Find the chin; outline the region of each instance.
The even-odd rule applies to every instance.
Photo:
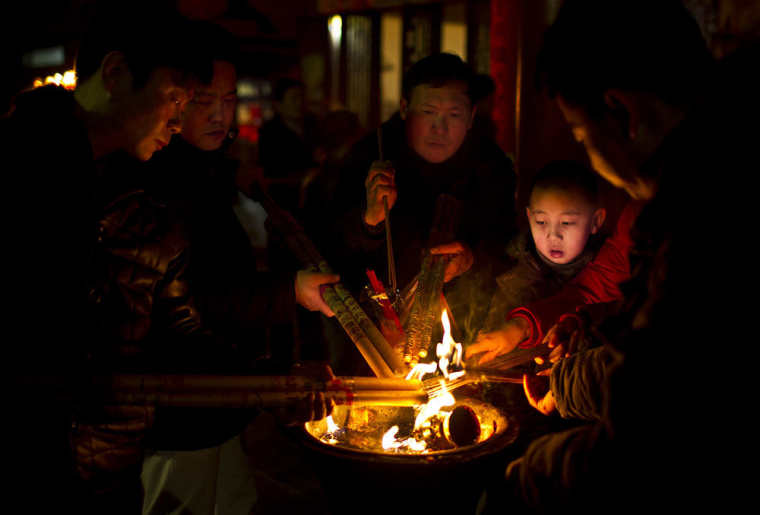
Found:
[[[452,154],[447,152],[434,151],[432,152],[428,151],[421,155],[425,158],[425,160],[431,163],[441,163],[449,159]]]

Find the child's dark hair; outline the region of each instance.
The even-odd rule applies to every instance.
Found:
[[[213,78],[213,65],[207,54],[199,55],[195,51],[194,24],[163,4],[138,1],[129,3],[102,2],[97,5],[81,40],[76,59],[76,71],[79,82],[83,82],[97,72],[105,56],[114,50],[123,53],[133,79],[133,87],[138,90],[145,85],[154,70],[164,67],[178,72],[176,79],[180,84],[193,78],[208,83]]]
[[[402,89],[402,96],[409,101],[413,90],[417,85],[426,84],[436,87],[440,87],[449,82],[464,82],[467,88],[466,92],[471,102],[474,103],[475,88],[473,86],[474,74],[470,67],[458,56],[450,53],[437,53],[426,57],[418,61],[409,68],[404,77]]]
[[[543,167],[534,177],[529,193],[529,198],[536,189],[547,190],[572,190],[581,194],[590,205],[597,206],[599,202],[599,180],[596,174],[580,163],[568,160],[552,161]]]

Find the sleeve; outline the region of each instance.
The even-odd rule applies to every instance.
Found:
[[[325,256],[335,269],[342,269],[342,264],[350,264],[358,262],[365,262],[365,257],[379,251],[385,245],[385,227],[383,222],[375,226],[370,226],[364,223],[363,216],[366,200],[366,194],[364,182],[377,150],[375,141],[362,140],[353,147],[340,169],[340,178],[335,194],[333,205],[326,207],[328,213],[323,226],[324,233],[320,238]]]
[[[552,369],[550,380],[551,390],[554,396],[558,413],[564,418],[571,418],[594,421],[601,420],[603,415],[604,389],[607,382],[607,374],[616,361],[614,354],[610,353],[607,346],[601,346],[582,352],[577,353],[570,357],[559,361]]]
[[[522,317],[530,323],[531,331],[530,338],[521,346],[533,346],[540,342],[550,327],[554,325],[562,314],[574,312],[583,305],[610,302],[621,299],[620,284],[630,278],[630,253],[633,243],[631,236],[631,229],[643,206],[642,202],[630,202],[620,215],[614,232],[604,243],[596,257],[558,294],[512,311],[509,317]]]

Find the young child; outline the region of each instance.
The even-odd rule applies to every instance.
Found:
[[[579,163],[568,161],[555,161],[542,168],[536,176],[530,190],[529,202],[526,211],[530,228],[530,235],[525,232],[518,235],[508,246],[508,256],[515,264],[506,272],[497,277],[498,289],[492,299],[487,319],[476,341],[504,338],[504,322],[513,309],[555,294],[592,260],[601,243],[596,236],[605,221],[606,210],[599,205],[597,176]]]

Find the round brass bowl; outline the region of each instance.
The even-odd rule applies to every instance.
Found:
[[[313,443],[331,448],[335,451],[364,457],[380,455],[391,460],[397,459],[402,461],[423,458],[427,461],[438,461],[452,455],[457,460],[501,448],[515,440],[517,432],[516,424],[502,411],[494,406],[472,398],[457,399],[457,406],[463,405],[471,408],[477,416],[481,426],[481,433],[479,439],[471,445],[457,446],[451,444],[449,448],[416,452],[393,449],[382,449],[382,436],[393,426],[400,426],[399,434],[410,434],[414,421],[414,409],[410,407],[388,407],[354,408],[346,406],[336,406],[331,416],[340,429],[329,444],[326,440],[334,435],[328,434],[327,422],[322,420],[305,424],[305,430],[314,439]]]
[[[487,482],[503,475],[504,469],[511,458],[512,444],[517,438],[518,428],[513,418],[495,406],[470,398],[457,399],[457,404],[465,404],[473,409],[481,422],[481,439],[473,444],[443,450],[429,451],[423,454],[386,451],[382,449],[381,440],[384,433],[395,424],[401,427],[399,434],[403,434],[414,421],[414,408],[354,408],[338,406],[333,412],[333,418],[340,427],[349,428],[342,442],[333,444],[324,443],[321,439],[327,432],[326,421],[305,424],[302,440],[312,464],[319,473],[320,480],[330,503],[331,515],[377,514],[472,513]],[[359,424],[361,430],[352,435],[351,417],[366,416],[368,411],[373,418],[370,424]]]

